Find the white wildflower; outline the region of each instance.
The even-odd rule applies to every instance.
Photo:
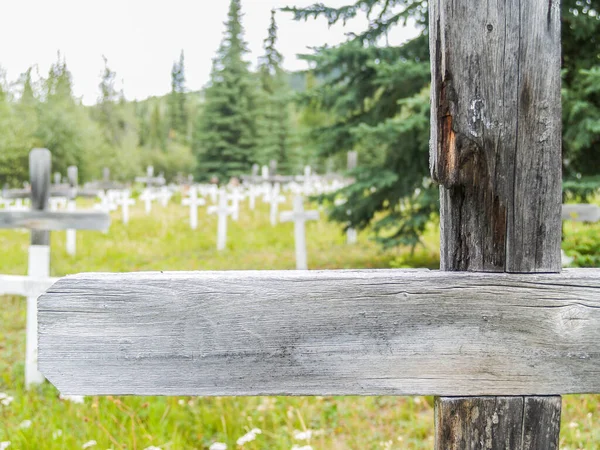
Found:
[[[572,429],[574,428],[578,428],[579,426],[580,425],[576,422],[570,422],[568,426],[570,426],[568,427]]]
[[[83,404],[84,402],[84,398],[86,397],[79,395],[61,395],[58,397],[62,400],[69,401],[73,403],[79,404]]]
[[[291,450],[313,450],[312,446],[310,445],[306,445],[302,446],[294,445]]]
[[[55,440],[60,437],[62,436],[63,432],[60,428],[52,433],[52,438]]]
[[[32,426],[32,421],[30,420],[24,420],[20,423],[19,427],[22,429],[26,429]]]
[[[299,440],[309,440],[312,436],[313,433],[312,430],[300,431],[296,430],[294,433],[294,439]]]
[[[184,406],[185,404],[185,400],[181,399],[180,400],[179,398],[178,403],[180,406]]]
[[[209,448],[209,450],[227,450],[227,445],[224,443],[218,442],[214,442]]]
[[[254,441],[255,440],[257,435],[262,433],[261,429],[255,428],[254,428],[241,437],[236,441],[237,445],[241,446],[248,442]]]
[[[159,447],[154,446],[150,446],[148,447],[147,447],[143,450],[161,450],[161,448]]]
[[[90,440],[82,445],[82,449],[86,449],[94,446],[98,444],[97,443],[95,440]]]
[[[8,395],[8,394],[0,392],[0,404],[2,404],[4,406],[9,406],[11,402],[15,399],[13,397]]]
[[[9,441],[3,441],[1,442],[0,443],[0,450],[6,450],[11,444],[11,442]]]

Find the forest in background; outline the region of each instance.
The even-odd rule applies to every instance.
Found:
[[[429,61],[426,0],[356,0],[338,9],[319,4],[304,9],[290,8],[276,14],[293,14],[298,21],[324,16],[331,25],[365,14],[370,18],[368,27],[337,46],[324,46],[302,57],[310,62],[311,70],[303,74],[288,74],[282,68],[282,56],[277,49],[277,29],[275,12],[265,34],[264,51],[254,72],[250,67],[242,20],[242,0],[231,0],[224,36],[214,60],[209,84],[200,92],[187,92],[185,82],[185,61],[183,55],[172,64],[172,92],[163,97],[130,103],[115,87],[116,76],[107,60],[100,81],[97,105],[85,107],[72,93],[72,78],[65,60],[59,56],[47,76],[35,77],[31,68],[13,83],[0,82],[0,183],[19,184],[27,179],[27,154],[32,147],[48,147],[53,153],[53,170],[65,173],[67,165],[78,165],[83,182],[100,177],[103,166],[110,167],[113,178],[130,181],[150,164],[172,181],[179,174],[193,173],[198,181],[217,175],[221,181],[248,171],[253,163],[264,164],[275,158],[281,173],[300,173],[306,163],[320,172],[345,169],[346,151],[357,150],[360,164],[351,174],[356,181],[340,192],[353,207],[349,216],[347,206],[334,207],[330,217],[359,229],[372,226],[380,242],[387,246],[417,244],[425,226],[438,211],[438,189],[430,182],[428,164],[429,120]],[[600,0],[564,0],[562,6],[563,59],[563,164],[566,188],[583,199],[599,188],[600,162]],[[391,28],[401,26],[410,20],[422,31],[417,37],[399,46],[388,46],[385,38]]]

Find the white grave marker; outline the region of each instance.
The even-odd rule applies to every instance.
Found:
[[[280,194],[280,183],[275,183],[271,190],[269,194],[270,212],[270,219],[271,225],[275,226],[277,224],[278,208],[279,203],[283,203],[286,200],[284,196]]]
[[[227,216],[232,215],[233,211],[228,205],[227,199],[227,195],[224,189],[222,187],[219,191],[219,201],[218,206],[211,206],[207,209],[209,214],[217,214],[218,216],[217,248],[218,251],[224,250],[226,246],[227,230]]]
[[[198,190],[195,186],[191,186],[189,190],[189,197],[182,200],[182,205],[190,207],[190,226],[192,230],[196,230],[198,226],[198,207],[206,203],[203,198],[198,197]]]
[[[307,255],[305,231],[305,222],[309,220],[319,220],[319,212],[315,210],[305,211],[303,205],[303,196],[294,196],[294,207],[293,211],[281,212],[281,222],[287,222],[294,221],[295,250],[296,256],[296,268],[299,270],[307,270]]]
[[[244,199],[244,195],[239,188],[235,187],[229,195],[228,198],[231,199],[232,214],[232,218],[235,222],[239,220],[239,216],[240,202]]]

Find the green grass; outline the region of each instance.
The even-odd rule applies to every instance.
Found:
[[[144,449],[152,445],[164,449],[206,449],[215,441],[226,442],[229,449],[285,449],[310,444],[313,449],[431,449],[433,445],[433,415],[431,398],[377,397],[285,397],[215,398],[154,397],[87,397],[83,405],[61,400],[57,391],[48,383],[26,392],[23,387],[23,362],[25,347],[25,300],[17,297],[0,297],[0,391],[15,398],[7,407],[0,404],[0,441],[11,441],[11,449],[78,449],[92,439],[98,443],[90,449]],[[239,223],[229,222],[228,245],[226,251],[216,252],[216,217],[200,212],[198,231],[189,230],[187,209],[173,204],[165,209],[157,205],[150,216],[145,216],[141,203],[133,209],[129,226],[122,226],[119,213],[113,213],[113,223],[108,233],[78,232],[78,256],[70,257],[65,253],[65,233],[52,233],[52,275],[58,276],[85,271],[289,269],[295,268],[292,224],[269,225],[267,206],[259,202],[257,211],[242,210]],[[438,254],[436,226],[432,225],[425,239],[427,247],[412,254],[405,250],[383,251],[368,239],[368,233],[360,233],[358,245],[348,246],[339,226],[322,221],[307,224],[309,266],[314,269],[402,267],[412,265],[436,267]],[[600,396],[569,396],[564,398],[561,440],[563,449],[600,449]],[[22,274],[26,273],[29,233],[17,231],[0,231],[0,273]],[[239,447],[235,441],[252,428],[262,429],[256,440]],[[294,433],[313,429],[311,440],[295,440]],[[31,420],[31,427],[20,428],[24,420]]]

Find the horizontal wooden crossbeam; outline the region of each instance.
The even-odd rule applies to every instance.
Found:
[[[556,274],[513,274],[440,272],[427,270],[182,272],[115,274],[80,274],[61,279],[39,299],[39,366],[43,374],[65,394],[210,395],[334,395],[541,395],[600,392],[600,269],[578,269]]]
[[[20,228],[36,230],[64,230],[68,229],[83,230],[95,230],[104,231],[108,229],[110,225],[110,216],[103,212],[84,211],[76,212],[54,212],[43,210],[36,210],[34,211],[0,211],[0,229],[5,228]]]

